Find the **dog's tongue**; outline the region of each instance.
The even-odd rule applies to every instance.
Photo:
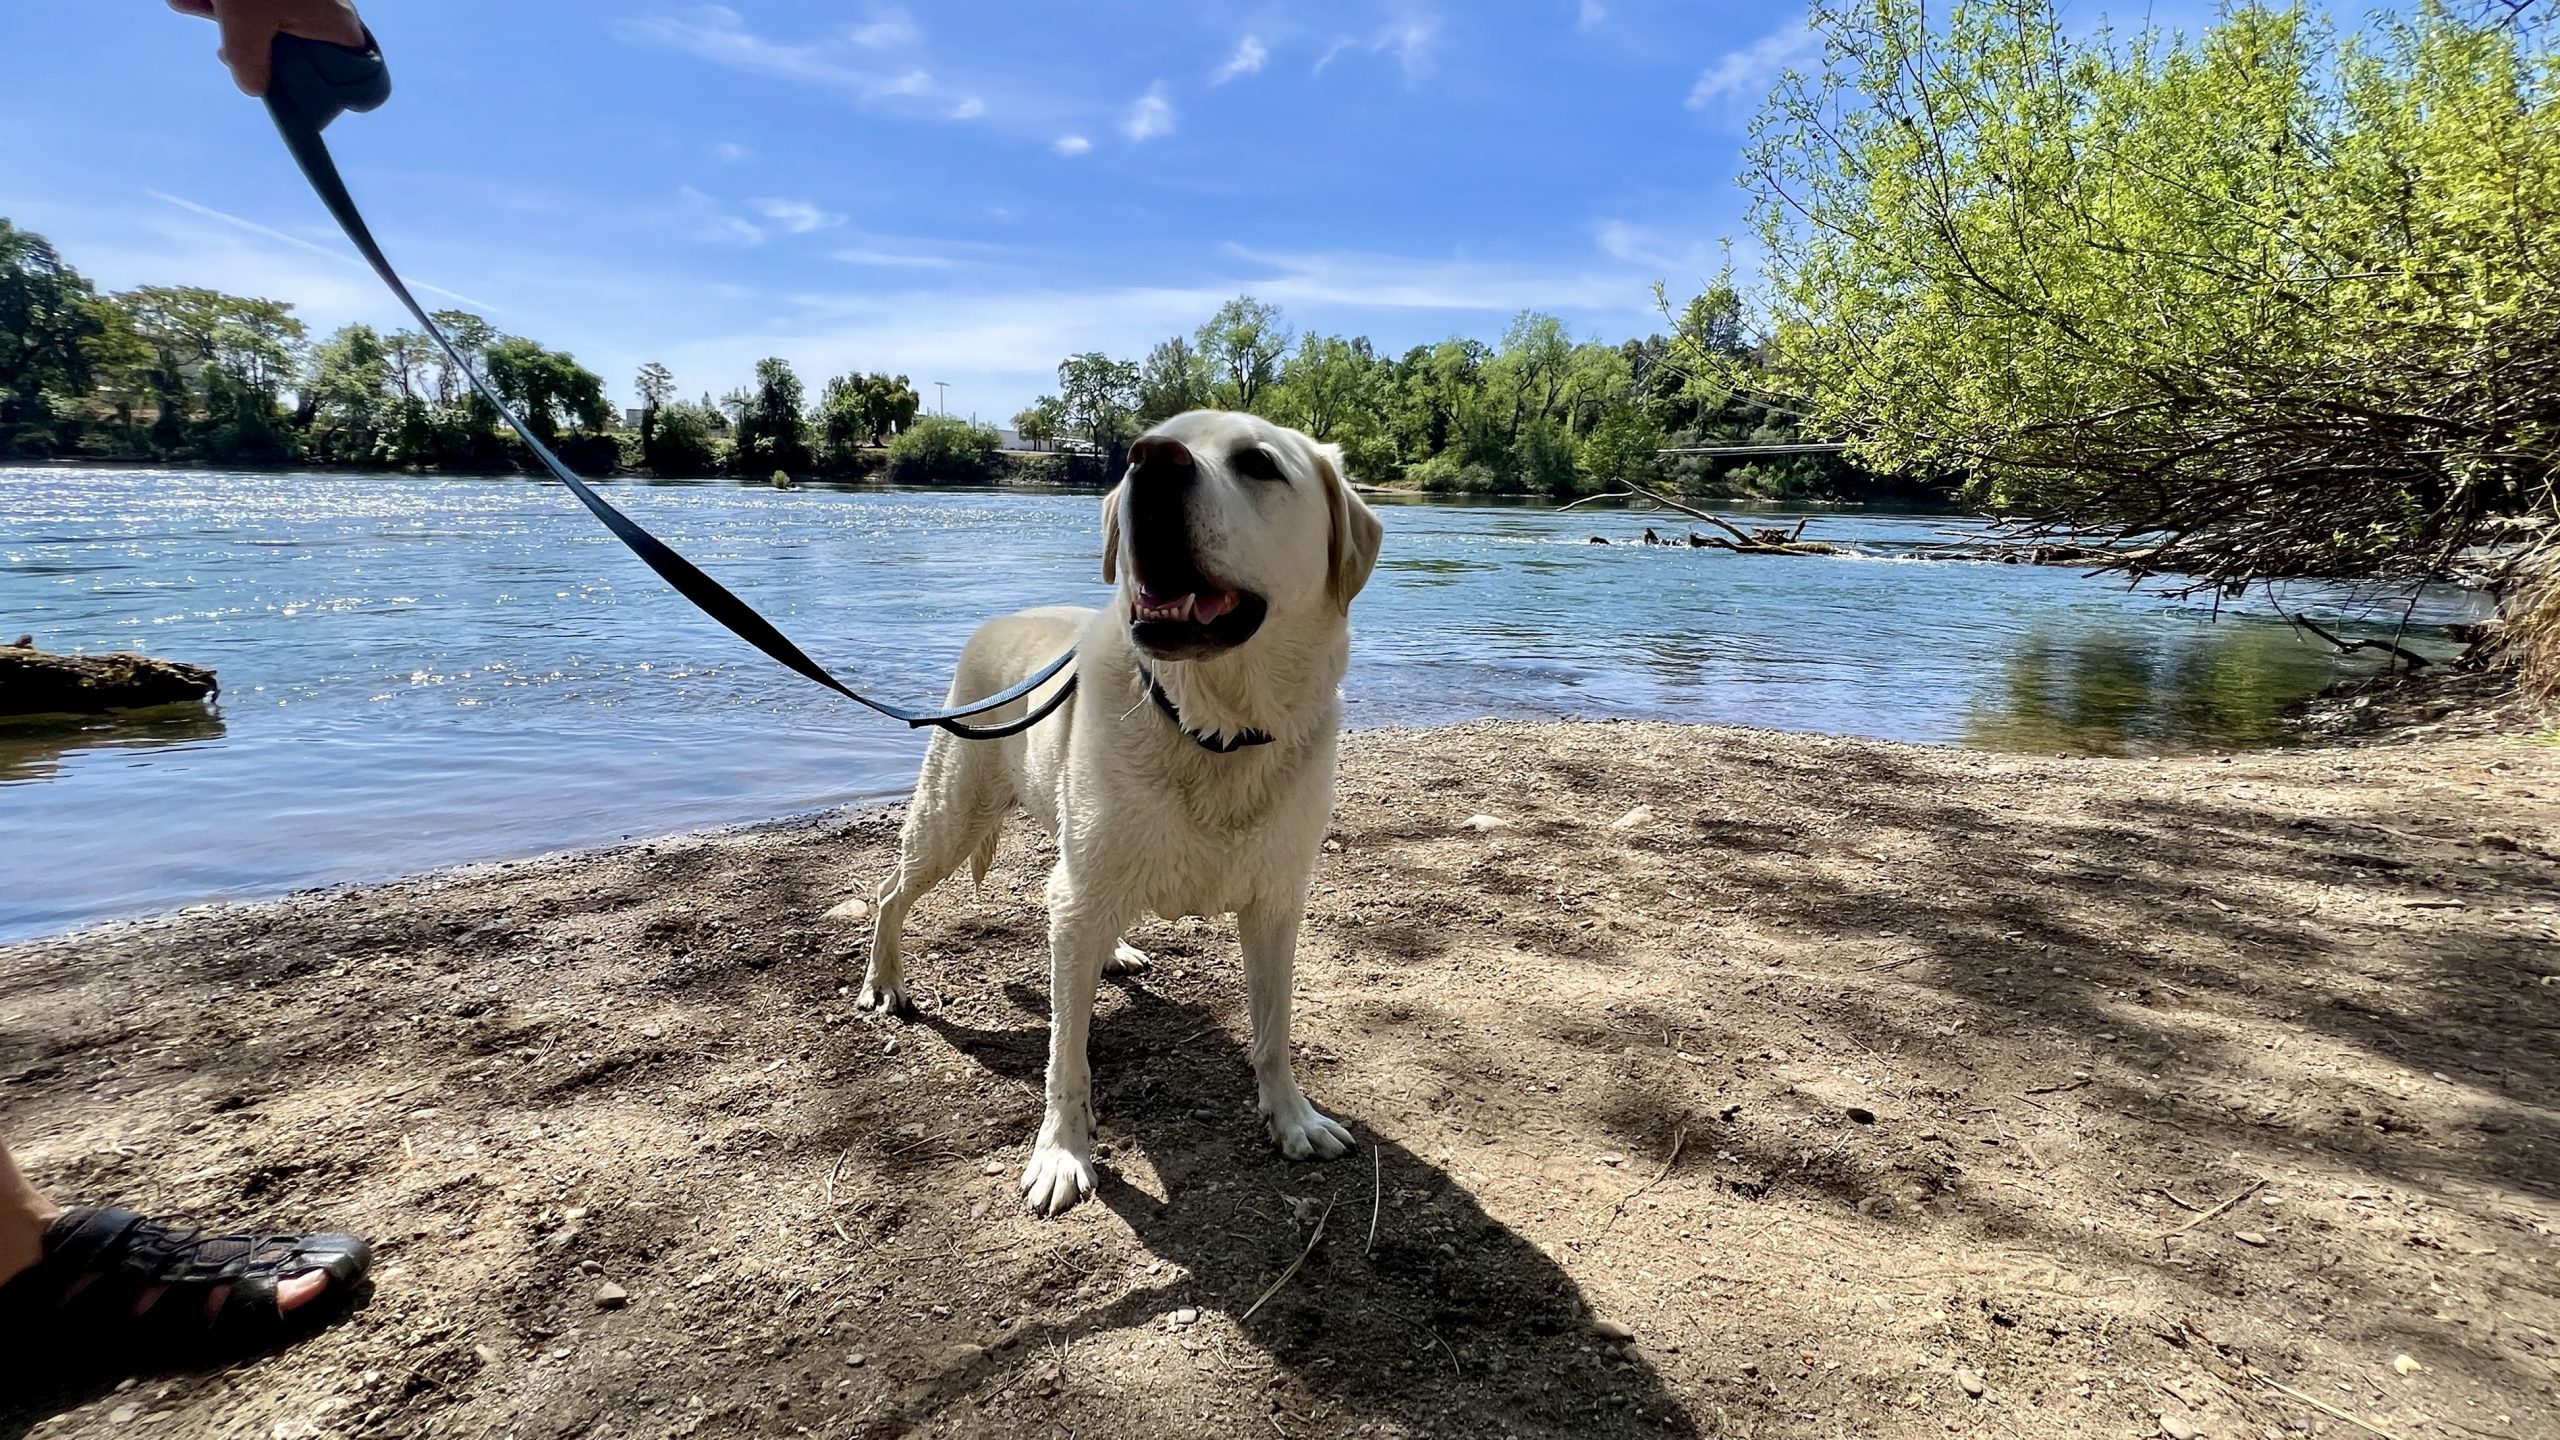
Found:
[[[1206,594],[1195,594],[1193,598],[1193,616],[1196,623],[1205,624],[1212,623],[1233,609],[1237,603],[1237,596],[1232,592],[1220,590]]]

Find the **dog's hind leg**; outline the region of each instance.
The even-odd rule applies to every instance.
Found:
[[[859,1001],[860,1008],[896,1013],[907,1009],[902,950],[903,927],[911,905],[968,861],[983,879],[1011,800],[1000,757],[981,742],[967,742],[939,733],[931,740],[914,797],[902,828],[896,869],[878,890],[873,942]]]
[[[1151,961],[1150,955],[1132,946],[1124,937],[1115,941],[1114,953],[1104,962],[1102,973],[1107,976],[1122,976],[1145,973]]]

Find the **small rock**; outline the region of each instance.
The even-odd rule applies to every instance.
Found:
[[[883,1048],[883,1054],[895,1055],[900,1051],[900,1043],[897,1036],[891,1035],[885,1042]]]
[[[1207,1107],[1196,1108],[1192,1113],[1192,1118],[1198,1121],[1207,1122],[1214,1122],[1217,1118],[1217,1114],[1214,1109]]]
[[[2421,1372],[2424,1368],[2422,1364],[2406,1353],[2396,1354],[2391,1363],[2395,1372],[2404,1376]]]
[[[2193,1423],[2181,1412],[2174,1410],[2163,1410],[2159,1416],[2159,1431],[2170,1440],[2199,1440],[2200,1433]]]
[[[138,1403],[128,1403],[117,1407],[110,1413],[109,1418],[112,1423],[121,1424],[129,1423],[143,1413],[145,1407]]]
[[[625,1288],[615,1282],[607,1281],[598,1286],[594,1295],[594,1301],[598,1309],[615,1310],[623,1308],[628,1304],[629,1294]]]
[[[1956,1373],[1956,1379],[1959,1386],[1968,1397],[1979,1398],[1985,1394],[1986,1386],[1985,1378],[1980,1371],[1967,1368],[1959,1368]]]
[[[1006,1168],[1005,1162],[1000,1159],[991,1158],[982,1165],[982,1173],[988,1176],[998,1176],[1003,1174]]]
[[[1175,1310],[1172,1317],[1174,1325],[1187,1327],[1196,1323],[1200,1317],[1199,1309],[1192,1307],[1183,1307]]]
[[[1478,813],[1461,822],[1461,827],[1480,833],[1488,833],[1498,829],[1509,828],[1511,822],[1489,814]]]
[[[867,919],[870,907],[867,902],[859,898],[850,898],[829,909],[823,917],[828,920],[843,922],[856,922]]]
[[[658,1040],[663,1038],[665,1033],[662,1026],[655,1024],[648,1024],[640,1027],[638,1032],[641,1037],[647,1040]]]
[[[851,1368],[859,1368],[867,1363],[868,1357],[864,1352],[851,1352],[846,1355],[844,1363]]]
[[[1634,1340],[1635,1334],[1632,1328],[1617,1320],[1609,1318],[1597,1318],[1592,1323],[1592,1331],[1604,1341],[1621,1344]]]
[[[989,1208],[986,1201],[982,1199],[972,1203],[969,1210],[969,1215],[972,1220],[983,1218]]]
[[[592,1276],[602,1275],[603,1266],[593,1259],[583,1259],[578,1262],[578,1267],[582,1273]]]
[[[1622,1166],[1625,1162],[1625,1156],[1617,1153],[1604,1153],[1597,1157],[1598,1162],[1606,1166],[1615,1167]]]
[[[2234,1238],[2247,1245],[2262,1248],[2267,1246],[2270,1242],[2264,1234],[2255,1231],[2244,1230],[2233,1232]]]
[[[1612,822],[1612,829],[1623,831],[1639,828],[1648,824],[1654,819],[1654,813],[1649,806],[1639,805]]]

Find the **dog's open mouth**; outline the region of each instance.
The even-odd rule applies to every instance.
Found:
[[[1219,585],[1188,563],[1160,565],[1157,570],[1173,572],[1141,574],[1131,605],[1131,637],[1147,654],[1162,660],[1194,660],[1214,655],[1241,645],[1257,631],[1267,614],[1267,604],[1259,595]]]

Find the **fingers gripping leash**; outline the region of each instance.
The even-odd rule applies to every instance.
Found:
[[[936,727],[963,739],[995,739],[1025,731],[1067,703],[1076,689],[1076,677],[1068,672],[1064,683],[1019,718],[990,726],[965,723],[971,718],[1023,699],[1070,669],[1075,657],[1072,648],[1012,688],[956,709],[908,709],[864,695],[833,675],[745,602],[604,499],[529,429],[436,324],[383,254],[339,173],[321,133],[340,113],[372,111],[388,98],[391,87],[387,66],[369,31],[361,49],[284,35],[276,38],[266,103],[279,132],[307,180],[364,259],[442,351],[515,431],[545,468],[612,534],[696,607],[771,658],[809,680],[911,728]]]

